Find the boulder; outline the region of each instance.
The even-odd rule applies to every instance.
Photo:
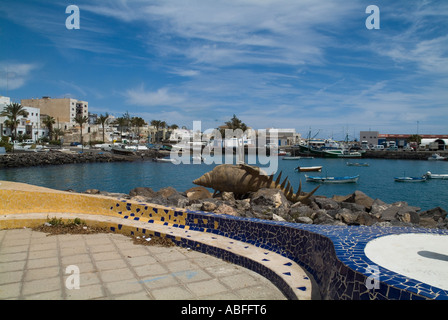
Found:
[[[338,210],[340,207],[338,202],[330,198],[322,197],[315,197],[314,202],[318,205],[320,209],[331,210]]]
[[[273,218],[273,214],[277,215],[288,221],[292,221],[292,219],[289,215],[289,209],[290,205],[288,201],[282,191],[278,189],[260,189],[252,195],[250,200],[251,210],[252,214],[256,217],[262,219],[267,219],[271,220]]]
[[[204,187],[200,186],[196,187],[193,187],[189,189],[186,191],[185,192],[188,199],[193,201],[196,200],[200,200],[212,198],[212,194],[209,190]]]
[[[203,201],[201,205],[201,209],[200,210],[207,212],[211,212],[215,211],[218,207],[216,203],[209,201]]]
[[[178,192],[175,188],[171,187],[166,187],[161,189],[160,189],[156,194],[163,197],[164,198],[168,198],[174,194],[178,193]]]
[[[270,189],[264,188],[266,189],[261,189],[254,193],[251,197],[251,204],[253,205],[266,206],[274,208],[284,207],[289,209],[289,203],[284,194],[281,190],[277,189]]]
[[[346,208],[341,208],[343,209],[339,210],[336,216],[337,216],[339,220],[340,220],[348,225],[358,224],[357,221],[359,213],[357,212],[353,212],[350,210]]]
[[[89,189],[84,192],[87,194],[100,194],[100,191],[97,189]]]
[[[235,208],[234,208],[227,204],[223,203],[216,208],[214,212],[218,214],[224,214],[234,216],[238,216],[238,213]]]
[[[313,213],[313,214],[311,218],[312,219],[314,224],[326,224],[331,225],[335,223],[335,219],[328,214],[327,214],[326,210],[322,209],[320,209]]]
[[[359,205],[361,205],[365,207],[369,210],[370,210],[373,204],[374,200],[361,191],[356,190],[352,195],[347,198],[344,202],[355,203]]]
[[[434,220],[435,221],[439,221],[444,220],[447,216],[447,211],[439,207],[435,207],[437,208],[430,209],[420,213],[420,217],[423,218],[430,218]]]
[[[147,187],[136,187],[129,192],[130,197],[141,196],[148,198],[152,198],[156,196],[156,192],[151,188]]]

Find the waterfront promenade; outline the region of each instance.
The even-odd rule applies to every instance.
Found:
[[[305,300],[316,298],[337,300],[382,299],[418,300],[423,299],[448,299],[447,268],[435,268],[436,264],[446,263],[448,231],[434,229],[325,226],[305,225],[248,219],[168,208],[136,202],[105,197],[70,193],[22,184],[0,181],[0,245],[2,258],[0,268],[3,298],[23,298],[40,292],[35,286],[40,282],[52,297],[71,298],[67,290],[67,268],[71,267],[86,271],[89,290],[86,296],[106,299],[132,296],[137,292],[156,299],[218,299],[219,295],[243,299],[283,298]],[[66,240],[70,235],[48,237],[22,228],[40,225],[51,216],[65,221],[80,218],[90,226],[106,226],[114,233],[91,240],[84,235]],[[263,276],[281,292],[283,297],[268,289],[261,298],[250,295],[261,287],[254,280],[247,283],[249,297],[243,297],[239,291],[244,282],[236,276],[242,270],[227,273],[226,268],[235,264],[254,271]],[[150,237],[160,236],[171,240],[183,248],[163,248],[159,251],[151,252],[155,247],[135,248],[117,238],[121,234]],[[147,288],[145,282],[154,285],[158,280],[177,281],[175,285],[165,285],[161,288]],[[383,248],[395,249],[404,254],[400,259],[396,251]],[[209,260],[209,256],[219,257],[221,261]],[[31,286],[23,279],[34,280]],[[220,268],[224,268],[224,275],[219,273]],[[404,241],[396,241],[404,235]],[[170,253],[161,250],[175,250]],[[52,277],[47,272],[58,275]],[[172,289],[172,293],[162,292]]]
[[[285,296],[272,283],[262,276],[250,270],[215,257],[177,246],[170,246],[134,244],[130,237],[119,234],[108,233],[88,234],[72,234],[50,235],[27,228],[0,230],[0,300],[22,299],[43,300],[164,300],[286,300]],[[76,274],[70,267],[79,268],[79,286],[76,288],[71,280]]]

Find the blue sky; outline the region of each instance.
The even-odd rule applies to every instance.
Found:
[[[221,125],[235,114],[252,128],[294,128],[305,136],[309,130],[323,138],[359,137],[359,131],[372,129],[388,133],[448,134],[448,1],[414,0],[346,0],[115,0],[25,1],[1,0],[0,8],[0,95],[10,96],[15,102],[27,98],[50,96],[54,98],[67,97],[88,101],[91,113],[120,115],[127,111],[133,116],[142,116],[146,121],[159,120],[191,128],[194,120],[201,120],[203,130]],[[380,10],[380,30],[368,30],[365,25],[368,5],[377,5]],[[80,29],[67,30],[65,23],[69,15],[65,13],[67,5],[77,5],[80,11]]]

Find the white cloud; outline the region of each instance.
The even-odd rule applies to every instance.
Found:
[[[38,69],[38,65],[33,63],[21,63],[2,61],[4,62],[0,62],[0,88],[4,89],[13,90],[23,87],[27,81],[31,78],[31,74],[34,70]]]
[[[129,89],[125,92],[125,96],[129,104],[134,105],[148,107],[174,106],[177,106],[181,103],[185,101],[185,99],[183,96],[176,94],[170,92],[168,88],[161,88],[155,91],[145,91],[143,84],[137,88]]]

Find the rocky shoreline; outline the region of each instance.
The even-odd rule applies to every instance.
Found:
[[[138,187],[131,190],[129,194],[110,193],[93,189],[87,191],[84,193],[105,195],[122,199],[129,199],[167,206],[234,216],[264,219],[269,220],[308,224],[349,226],[355,225],[388,227],[392,226],[448,229],[447,211],[439,207],[424,211],[417,207],[411,206],[404,202],[386,203],[378,199],[373,199],[360,191],[344,196],[334,196],[330,198],[322,196],[312,196],[308,204],[290,202],[279,189],[262,189],[248,195],[243,199],[236,199],[233,193],[225,192],[215,196],[207,189],[203,187],[194,187],[184,192],[180,192],[171,187],[161,189],[157,192],[147,187]]]
[[[0,168],[6,168],[29,167],[33,166],[56,165],[83,163],[106,162],[123,162],[136,161],[144,159],[150,159],[159,156],[158,152],[152,150],[141,152],[137,152],[132,155],[120,155],[107,152],[93,151],[75,152],[64,152],[56,149],[46,152],[33,152],[11,153],[0,156]]]

